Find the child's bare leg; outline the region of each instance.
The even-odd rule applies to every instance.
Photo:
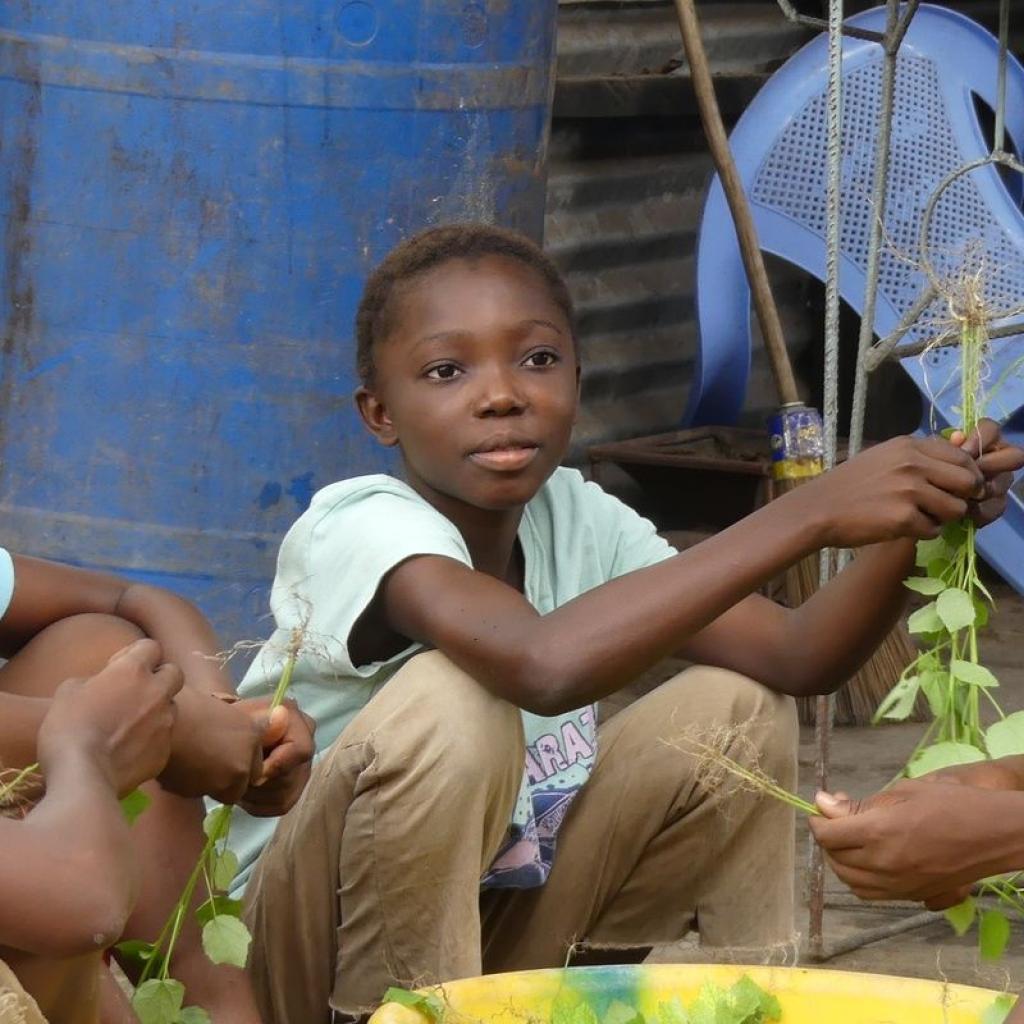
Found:
[[[124,937],[151,941],[158,935],[200,853],[204,839],[201,826],[204,814],[201,801],[180,798],[162,790],[157,783],[148,783],[144,788],[152,803],[132,828],[143,869],[143,879],[139,901],[128,923]],[[112,655],[141,636],[136,627],[117,617],[91,614],[71,617],[44,629],[0,670],[0,690],[28,697],[49,697],[66,678],[90,676],[101,669]],[[174,976],[187,986],[187,1003],[201,1005],[210,1012],[214,1024],[258,1024],[259,1020],[244,971],[211,964],[202,952],[199,929],[191,921],[179,938],[173,969]]]
[[[63,619],[41,631],[0,669],[0,691],[31,697],[50,697],[61,682],[68,678],[89,676],[101,670],[113,654],[144,636],[137,627],[118,617],[99,614],[82,614]]]

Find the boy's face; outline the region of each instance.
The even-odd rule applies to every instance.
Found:
[[[376,379],[372,390],[357,391],[357,401],[367,427],[385,444],[401,446],[410,485],[437,506],[447,505],[449,498],[482,509],[509,509],[526,504],[559,464],[568,447],[578,403],[578,370],[570,325],[538,272],[516,260],[491,255],[474,262],[454,259],[414,279],[395,296],[390,333],[375,346]]]

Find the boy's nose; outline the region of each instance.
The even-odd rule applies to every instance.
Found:
[[[511,373],[498,370],[484,377],[477,404],[477,416],[503,416],[516,414],[525,408],[526,402],[523,392],[516,384]]]

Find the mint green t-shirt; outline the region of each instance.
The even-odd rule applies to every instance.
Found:
[[[281,546],[270,603],[277,627],[257,656],[238,689],[242,697],[272,694],[280,676],[294,628],[304,629],[305,642],[294,669],[290,694],[317,723],[316,744],[318,757],[339,737],[354,716],[411,656],[425,649],[416,643],[386,661],[354,666],[347,650],[352,627],[374,598],[383,577],[400,563],[416,555],[443,555],[471,566],[469,551],[457,528],[402,481],[381,474],[337,482],[316,493],[309,508],[290,529]],[[525,562],[525,598],[543,615],[610,579],[656,563],[676,554],[649,522],[573,469],[559,468],[525,508],[518,535]],[[483,886],[526,888],[542,884],[550,871],[558,828],[576,792],[587,781],[596,753],[596,706],[549,718],[522,712],[526,749],[523,780],[505,845],[482,882]],[[235,893],[243,887],[275,826],[274,819],[254,818],[235,808],[230,843],[240,861]]]

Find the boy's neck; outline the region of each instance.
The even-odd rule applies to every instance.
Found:
[[[422,487],[416,480],[409,478],[408,482],[424,499],[456,526],[466,543],[474,569],[500,579],[522,592],[524,585],[523,562],[517,542],[518,529],[523,515],[523,506],[499,510],[483,509]]]
[[[491,512],[484,510],[473,510],[481,516],[468,516],[461,521],[453,519],[468,547],[474,569],[502,580],[520,591],[524,590],[523,567],[517,541],[518,529],[522,516],[522,508],[514,511]]]

